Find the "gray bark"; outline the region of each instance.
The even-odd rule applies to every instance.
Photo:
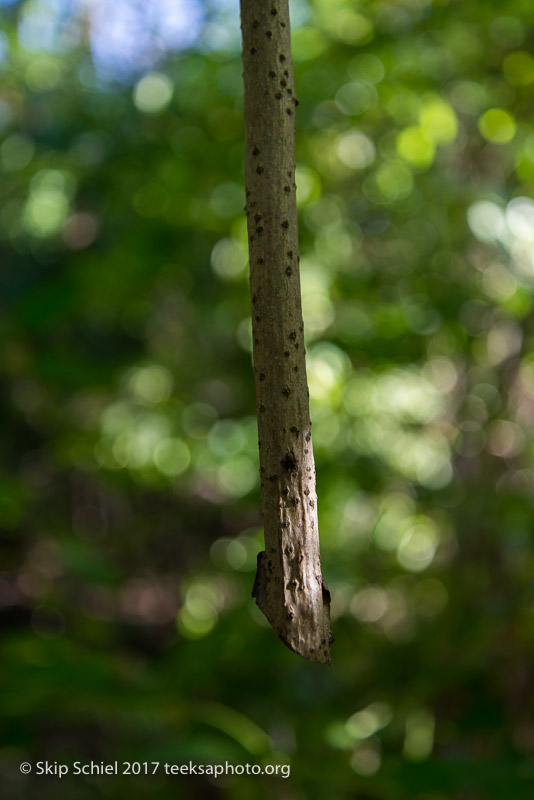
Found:
[[[282,641],[291,649],[309,660],[330,663],[330,596],[322,577],[320,560],[314,461],[312,444],[300,290],[294,151],[294,119],[296,104],[291,56],[288,0],[241,0],[245,99],[244,103],[246,143],[245,169],[251,288],[253,342],[265,548],[258,556],[258,569],[252,595]]]

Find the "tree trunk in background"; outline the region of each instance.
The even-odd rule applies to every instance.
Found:
[[[294,151],[294,116],[297,103],[293,89],[288,0],[241,0],[245,101],[246,158],[245,164],[252,312],[254,369],[255,373],[265,550],[258,555],[258,569],[253,590],[255,601],[283,642],[291,649],[312,661],[330,662],[330,596],[321,576],[314,463],[311,435],[300,290]]]

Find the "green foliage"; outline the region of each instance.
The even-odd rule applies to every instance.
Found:
[[[2,303],[3,459],[0,481],[2,656],[3,798],[177,797],[421,800],[518,800],[531,796],[534,737],[531,674],[534,641],[533,452],[534,129],[532,121],[534,6],[524,0],[483,2],[302,0],[294,6],[298,189],[302,278],[324,571],[332,593],[335,642],[331,670],[300,661],[278,642],[249,598],[261,538],[244,212],[241,67],[235,34],[224,37],[210,16],[196,47],[169,56],[130,85],[98,80],[83,45],[61,54],[25,50],[16,25],[30,3],[1,8],[7,44],[0,95],[0,230]],[[291,778],[174,779],[22,779],[18,762],[45,760],[291,763]]]

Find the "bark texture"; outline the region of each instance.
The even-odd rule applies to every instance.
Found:
[[[320,560],[314,461],[312,445],[300,289],[294,151],[294,117],[296,104],[291,57],[288,0],[241,0],[246,148],[245,167],[251,289],[254,369],[255,373],[265,550],[258,555],[258,569],[252,595],[284,644],[310,661],[330,663],[330,596],[322,577]]]

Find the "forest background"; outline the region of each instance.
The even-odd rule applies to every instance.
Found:
[[[332,592],[333,667],[305,663],[282,646],[250,598],[257,553],[262,547],[244,207],[242,89],[238,3],[165,0],[0,0],[0,236],[2,425],[0,486],[2,658],[0,779],[5,800],[172,797],[397,800],[520,800],[531,796],[534,774],[534,550],[532,518],[534,485],[534,121],[534,6],[527,0],[490,3],[473,0],[296,0],[291,3],[297,107],[297,174],[304,314],[317,474],[323,571]],[[161,778],[40,778],[19,773],[21,762],[92,760],[291,764],[291,777]]]

